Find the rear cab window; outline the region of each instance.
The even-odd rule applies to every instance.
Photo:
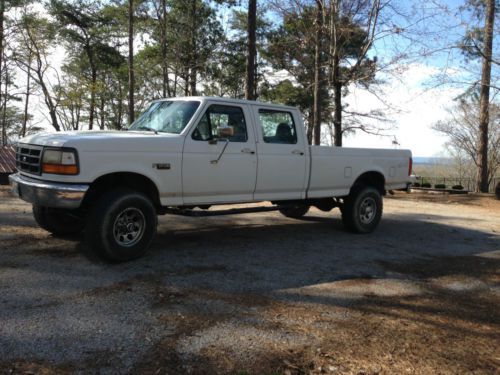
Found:
[[[259,109],[259,121],[262,133],[263,141],[266,143],[281,144],[297,144],[297,133],[295,123],[291,112],[267,109]]]

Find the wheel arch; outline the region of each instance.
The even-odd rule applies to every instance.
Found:
[[[350,189],[350,193],[355,189],[361,186],[371,186],[375,188],[379,191],[381,195],[385,195],[385,176],[379,171],[374,170],[372,171],[367,171],[358,176]]]
[[[114,172],[112,173],[105,174],[97,178],[91,183],[82,203],[82,207],[87,207],[100,196],[104,193],[113,189],[126,187],[144,194],[151,200],[155,208],[159,209],[161,206],[159,190],[155,182],[148,177],[142,174],[134,172]]]

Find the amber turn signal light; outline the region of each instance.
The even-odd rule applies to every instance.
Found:
[[[78,167],[75,165],[69,165],[53,164],[43,163],[42,166],[42,172],[44,173],[61,174],[70,175],[74,175],[78,174]]]

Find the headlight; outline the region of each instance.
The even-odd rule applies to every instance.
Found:
[[[42,162],[42,172],[45,173],[60,174],[71,175],[75,175],[79,173],[76,150],[68,149],[45,149],[43,153]]]

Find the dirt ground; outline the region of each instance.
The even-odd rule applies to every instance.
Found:
[[[486,195],[398,194],[385,198],[384,217],[377,231],[369,235],[354,235],[344,231],[338,210],[327,213],[312,209],[303,220],[288,219],[275,212],[207,218],[187,218],[167,215],[159,219],[158,236],[146,257],[126,264],[112,265],[102,262],[80,244],[79,238],[57,239],[36,227],[28,204],[10,197],[4,187],[0,191],[0,374],[64,374],[68,373],[191,374],[500,374],[500,202]]]

